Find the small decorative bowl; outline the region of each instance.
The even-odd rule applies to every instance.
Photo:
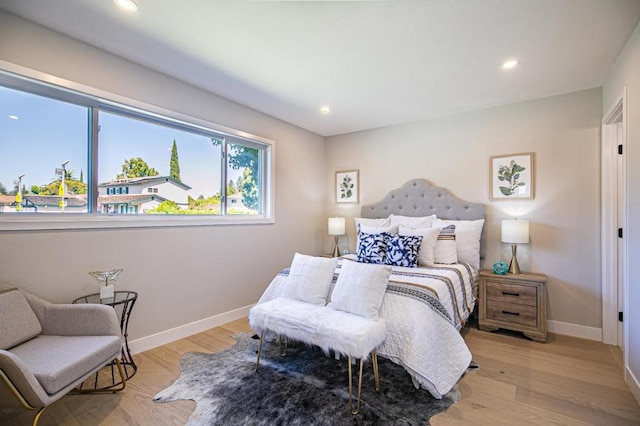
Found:
[[[493,264],[493,272],[496,274],[500,275],[504,275],[507,273],[508,269],[508,264],[502,261]]]

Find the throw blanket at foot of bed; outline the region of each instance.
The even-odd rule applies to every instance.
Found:
[[[385,357],[402,366],[407,370],[416,386],[426,389],[436,398],[440,399],[445,394],[450,391],[464,373],[471,362],[471,354],[459,331],[464,322],[473,308],[475,301],[472,288],[473,278],[471,268],[464,264],[442,266],[437,268],[410,268],[394,267],[379,313],[381,318],[385,320],[387,332],[383,343],[377,350],[378,355]],[[285,269],[276,276],[264,293],[257,305],[282,296],[285,283],[289,270]],[[336,276],[341,272],[341,262],[335,270]]]

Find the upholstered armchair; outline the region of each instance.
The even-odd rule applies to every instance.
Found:
[[[45,408],[79,386],[85,380],[115,359],[123,383],[119,388],[107,390],[111,392],[122,390],[126,385],[126,378],[119,361],[122,345],[121,332],[116,314],[112,307],[95,304],[52,304],[26,292],[0,284],[0,408],[21,407],[37,411],[33,422],[35,426]]]

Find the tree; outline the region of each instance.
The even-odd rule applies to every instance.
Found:
[[[65,181],[70,180],[74,180],[74,176],[75,170],[69,169],[65,169]]]
[[[13,191],[9,193],[11,194],[9,195],[14,195],[18,194],[19,190],[19,187],[17,183],[14,186]],[[28,192],[24,183],[22,186],[22,194],[28,194]]]
[[[139,158],[132,158],[123,162],[122,167],[122,173],[117,175],[117,179],[134,178],[142,177],[155,176],[160,175],[155,169],[150,167],[142,158],[138,157]]]
[[[83,176],[83,172],[82,168],[80,172],[80,176],[79,180],[80,182],[84,182]]]
[[[31,193],[36,194],[36,195],[40,193],[40,187],[36,185],[32,185],[31,188]]]
[[[171,154],[170,167],[170,177],[178,181],[181,181],[180,174],[180,169],[178,155],[177,144],[174,138]]]
[[[258,209],[259,194],[258,193],[258,187],[250,168],[245,168],[243,172],[243,180],[242,185],[240,189],[243,195],[242,203],[249,209],[257,211]]]
[[[230,179],[227,185],[227,196],[232,195],[238,192],[238,191],[233,181]]]
[[[5,185],[0,182],[0,194],[3,195],[8,195],[8,192],[5,186]]]
[[[237,189],[243,194],[243,204],[248,208],[254,210],[258,210],[258,203],[259,199],[258,186],[256,179],[258,175],[259,159],[259,149],[237,144],[228,144],[228,165],[232,168],[236,170],[244,169],[242,176],[238,178]],[[219,139],[211,138],[212,146],[220,146],[223,141]]]
[[[65,185],[67,190],[66,194],[87,194],[87,184],[76,180],[65,180]],[[32,186],[32,192],[41,195],[59,195],[60,179],[54,181],[47,185],[42,186],[38,188],[38,192],[35,192]]]
[[[147,211],[147,213],[166,214],[180,214],[181,210],[174,201],[166,200],[161,203],[155,208]]]

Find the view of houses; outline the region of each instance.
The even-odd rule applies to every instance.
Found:
[[[118,179],[98,184],[98,212],[104,214],[179,213],[202,214],[220,214],[220,195],[209,198],[209,204],[202,204],[203,199],[191,199],[188,194],[191,187],[169,176],[152,176],[150,177],[128,178]],[[63,209],[59,202],[63,199],[60,195],[42,195],[27,193],[22,196],[21,211],[26,212],[50,212],[61,213]],[[84,213],[88,212],[87,203],[87,194],[77,194],[69,193],[64,196],[64,212],[73,213]],[[241,193],[233,192],[227,196],[228,208],[235,214],[248,214],[253,212],[243,204],[243,197]],[[17,212],[16,195],[0,195],[0,212]]]
[[[181,181],[175,140],[171,157],[170,172],[169,176],[162,176],[141,158],[132,158],[122,163],[122,172],[114,179],[98,184],[98,195],[97,212],[103,214],[210,214],[215,215],[221,213],[221,199],[220,192],[206,199],[202,194],[194,198],[188,194],[192,187]],[[0,212],[77,213],[88,213],[87,184],[83,182],[82,171],[79,179],[75,179],[72,170],[60,169],[60,177],[43,186],[34,185],[29,190],[24,186],[19,190],[19,182],[10,193],[3,184],[0,188]],[[247,167],[234,183],[231,179],[226,186],[227,214],[255,214],[257,208],[253,194],[257,192],[257,185],[252,177],[251,168]]]

